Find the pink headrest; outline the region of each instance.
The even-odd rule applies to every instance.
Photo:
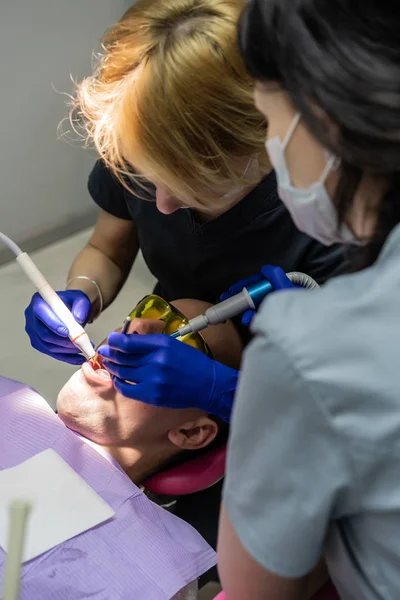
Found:
[[[213,485],[223,477],[225,472],[226,457],[227,451],[226,446],[222,446],[199,457],[183,464],[162,472],[151,477],[147,480],[143,484],[146,489],[154,493],[162,495],[173,496],[187,495],[204,490]]]

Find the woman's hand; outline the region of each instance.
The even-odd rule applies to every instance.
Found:
[[[262,266],[262,268],[260,273],[249,278],[241,280],[231,286],[228,291],[221,295],[221,300],[224,300],[242,291],[243,288],[256,283],[265,279],[270,282],[274,291],[293,288],[296,287],[290,280],[282,268],[269,265]],[[249,310],[242,314],[242,321],[243,325],[249,325],[251,322],[256,312],[255,310]]]
[[[124,396],[156,406],[175,408],[197,408],[218,416],[225,420],[229,421],[238,376],[238,372],[217,362],[206,356],[198,350],[163,334],[138,335],[113,333],[108,337],[108,344],[100,347],[98,352],[103,358],[103,366],[112,374],[115,388]]]
[[[77,365],[82,364],[86,359],[80,354],[78,349],[68,338],[69,333],[67,327],[59,319],[47,303],[41,297],[37,292],[33,296],[29,305],[25,311],[25,316],[26,322],[25,329],[30,339],[32,347],[41,352],[56,359],[70,364]],[[91,314],[92,306],[89,299],[86,294],[79,290],[69,290],[56,292],[72,313],[76,321],[84,327],[89,319]]]

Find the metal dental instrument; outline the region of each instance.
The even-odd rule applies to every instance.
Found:
[[[55,291],[49,284],[30,257],[17,246],[12,240],[2,233],[0,233],[0,240],[4,242],[16,256],[17,261],[30,280],[35,286],[38,292],[68,330],[68,336],[71,341],[88,360],[95,356],[95,351],[85,330],[75,319],[70,311]]]
[[[171,334],[171,337],[176,338],[182,337],[188,334],[200,331],[211,325],[219,324],[244,312],[250,309],[255,310],[266,296],[273,291],[271,284],[265,279],[257,283],[244,288],[241,292],[207,309],[204,314],[195,317],[189,321],[188,325],[183,326]],[[308,289],[318,288],[319,286],[316,281],[306,274],[299,272],[291,272],[286,275],[294,285]]]
[[[10,525],[9,532],[9,541],[8,550],[5,568],[3,592],[3,600],[18,600],[20,587],[20,575],[22,562],[27,520],[32,507],[29,501],[15,499],[9,506]]]
[[[96,352],[94,356],[90,359],[90,361],[94,369],[97,370],[103,368],[102,365],[102,360],[98,353]],[[129,326],[132,320],[133,319],[129,316],[124,319],[123,324],[121,329],[121,333],[125,334],[128,332]]]
[[[130,324],[132,320],[131,317],[127,316],[123,323],[123,325],[121,331],[122,334],[126,334],[129,328]]]

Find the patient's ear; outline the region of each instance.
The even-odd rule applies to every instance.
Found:
[[[207,416],[205,415],[195,420],[189,421],[177,428],[171,429],[168,433],[168,437],[171,443],[183,450],[198,450],[211,444],[218,434],[218,427],[217,423]]]

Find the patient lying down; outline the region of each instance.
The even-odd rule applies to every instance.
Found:
[[[192,457],[190,452],[198,451],[211,445],[219,435],[219,423],[200,409],[173,409],[150,406],[124,397],[116,391],[108,374],[103,370],[95,371],[90,363],[84,363],[81,369],[74,374],[60,391],[57,401],[58,414],[66,426],[106,449],[118,462],[135,484],[139,485],[149,476],[171,462],[186,450],[188,458]],[[228,323],[210,327],[202,333],[215,358],[226,365],[238,368],[242,346],[239,336],[232,324]],[[131,322],[129,333],[135,331],[140,334],[159,333],[163,326],[163,322],[153,319],[136,319]],[[201,313],[209,306],[205,302],[193,300],[178,300],[173,303],[175,307],[189,318]]]
[[[125,398],[116,392],[107,373],[94,371],[87,363],[70,378],[59,394],[57,402],[59,414],[55,415],[43,398],[25,385],[0,377],[0,470],[15,466],[50,448],[58,454],[115,511],[113,518],[68,540],[23,565],[20,600],[77,600],[81,598],[107,598],[118,600],[196,600],[197,578],[216,564],[216,556],[212,549],[191,526],[151,502],[137,487],[150,475],[174,461],[185,459],[210,446],[220,435],[218,421],[200,410],[194,409],[177,410],[153,407]],[[207,329],[204,337],[215,358],[237,368],[241,351],[240,339],[231,323]],[[190,318],[207,308],[204,303],[191,300],[173,302],[177,309]],[[155,333],[161,330],[162,322],[144,319],[132,321],[131,329],[141,333]],[[4,569],[5,554],[0,546],[0,588]]]

